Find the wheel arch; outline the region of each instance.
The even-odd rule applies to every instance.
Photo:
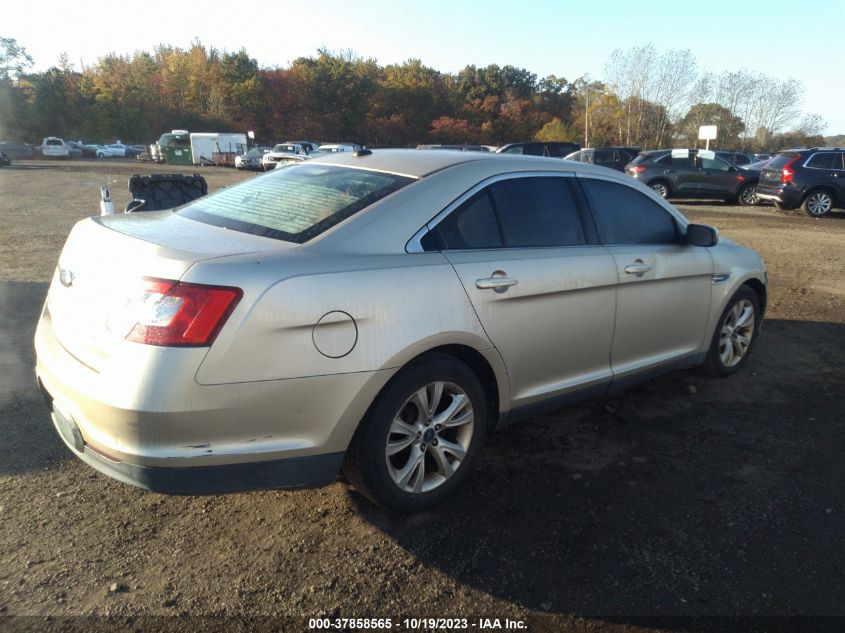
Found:
[[[761,314],[762,319],[765,315],[767,300],[767,289],[766,285],[756,278],[752,277],[744,281],[742,285],[750,287],[755,293],[757,295],[760,306]]]
[[[824,185],[816,185],[808,189],[801,199],[801,204],[803,204],[809,197],[818,192],[823,191],[829,194],[832,200],[832,207],[836,207],[840,202],[837,195],[837,191],[831,186],[822,184]]]

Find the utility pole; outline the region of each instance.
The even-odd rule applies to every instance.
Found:
[[[586,86],[585,114],[585,142],[584,146],[585,148],[589,147],[589,83],[587,83]]]

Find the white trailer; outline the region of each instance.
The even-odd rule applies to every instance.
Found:
[[[194,165],[207,164],[229,164],[234,165],[234,160],[236,156],[245,152],[247,148],[247,141],[246,134],[240,133],[190,133],[190,139],[193,161]]]

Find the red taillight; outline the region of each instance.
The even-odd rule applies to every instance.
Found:
[[[738,174],[737,177],[738,182],[742,183],[743,182],[744,182],[746,178],[745,177],[743,174]]]
[[[643,173],[647,171],[647,169],[645,166],[638,165],[628,168],[634,173],[639,174]]]
[[[781,174],[781,183],[786,184],[792,182],[795,174],[794,170],[790,168],[792,164],[796,162],[801,156],[797,155],[787,163],[783,166]]]
[[[126,337],[128,341],[159,346],[207,346],[211,344],[244,293],[238,288],[186,283],[154,278],[144,278],[139,298],[129,303],[129,321],[134,324]]]

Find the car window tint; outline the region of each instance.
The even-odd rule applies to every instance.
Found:
[[[678,157],[674,157],[670,154],[668,154],[657,161],[662,165],[675,170],[695,170],[696,168],[694,157],[690,156],[684,158]]]
[[[545,146],[541,144],[536,143],[532,143],[525,146],[524,153],[528,155],[541,156],[547,155],[545,152]]]
[[[727,162],[718,158],[700,158],[702,169],[707,169],[715,171],[730,171],[730,164]]]
[[[507,148],[501,153],[514,154],[522,154],[523,152],[523,146],[513,146],[508,148]]]
[[[497,221],[487,188],[486,189],[475,195],[456,209],[445,218],[437,224],[436,230],[439,240],[439,247],[449,249],[502,248],[502,241]],[[423,248],[427,250],[437,250],[436,242],[423,241]]]
[[[658,204],[640,192],[628,186],[596,179],[586,178],[582,180],[591,198],[597,226],[602,241],[606,244],[673,244],[678,242],[677,230],[674,218]]]
[[[833,168],[834,160],[834,152],[821,152],[812,156],[808,161],[806,165],[807,167],[819,169],[829,169]]]
[[[577,206],[564,178],[557,177],[512,178],[492,184],[490,189],[500,221],[505,247],[535,247],[580,245],[586,242]]]
[[[746,165],[750,163],[751,162],[748,156],[740,154],[735,156],[734,164],[739,165]]]
[[[834,162],[833,168],[839,170],[845,170],[845,154],[839,153],[837,157]]]

